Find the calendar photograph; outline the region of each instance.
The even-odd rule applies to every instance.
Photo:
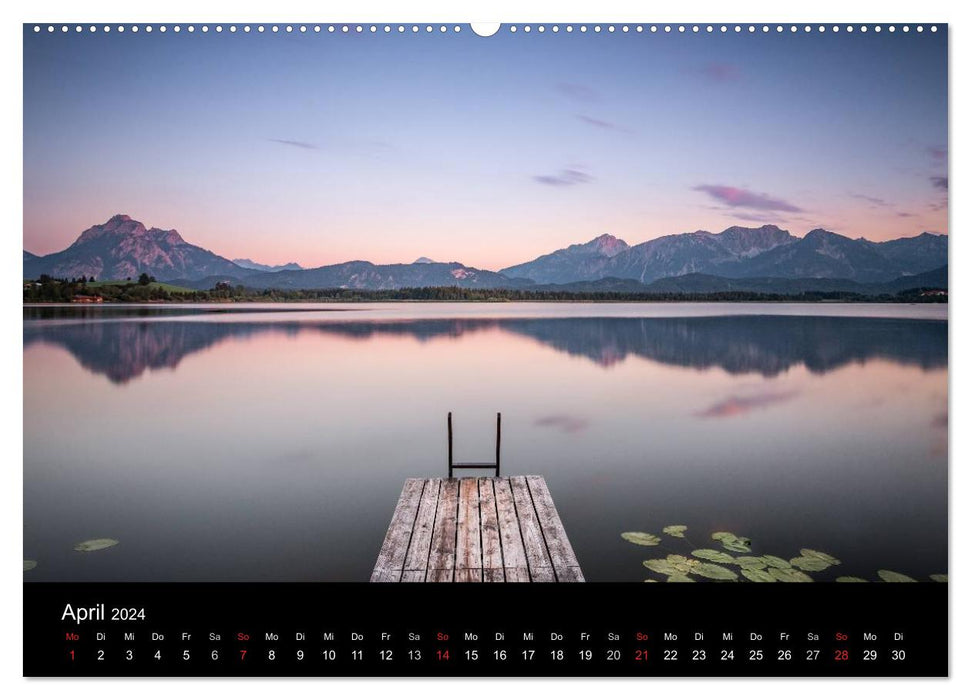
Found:
[[[937,25],[367,24],[30,24],[23,25],[23,575],[24,590],[57,602],[58,643],[93,616],[111,628],[112,600],[99,612],[97,591],[166,591],[177,585],[346,587],[374,600],[530,600],[539,595],[626,600],[788,601],[814,596],[923,596],[946,603],[948,564],[949,359],[948,354],[948,26]]]

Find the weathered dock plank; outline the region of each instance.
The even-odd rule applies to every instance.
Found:
[[[584,577],[544,479],[540,475],[484,478],[406,479],[371,576],[372,582],[583,582]]]
[[[495,478],[493,482],[497,508],[501,547],[504,568],[523,568],[527,566],[526,555],[513,497],[508,478]]]
[[[420,501],[413,530],[413,534],[407,552],[403,567],[407,571],[419,571],[423,572],[427,570],[433,530],[442,480],[438,479],[430,479],[425,481],[424,488]]]
[[[528,486],[557,579],[571,582],[582,581],[582,573],[579,573],[580,579],[575,578],[581,569],[554,504],[548,486],[542,477],[528,475],[525,479]]]
[[[429,571],[436,570],[445,570],[454,571],[457,533],[458,485],[459,480],[453,478],[444,480],[440,491],[432,536],[431,550],[429,555],[428,566]]]
[[[503,554],[499,531],[499,525],[493,479],[482,478],[478,480],[480,512],[481,534],[482,566],[484,570],[502,571],[503,566]]]
[[[479,487],[478,479],[460,479],[459,484],[456,546],[455,555],[455,570],[482,570],[482,560]]]
[[[514,476],[509,479],[516,508],[520,529],[525,547],[528,566],[531,577],[535,580],[547,580],[547,572],[542,570],[552,569],[552,564],[529,490],[525,478],[521,476]]]
[[[371,581],[389,581],[396,570],[398,575],[393,580],[399,580],[411,539],[420,500],[426,480],[411,478],[406,480],[397,504],[384,542],[378,556]]]

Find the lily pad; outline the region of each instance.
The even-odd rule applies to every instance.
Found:
[[[670,562],[666,559],[652,559],[643,561],[643,565],[650,570],[656,573],[669,576],[685,572],[679,570],[676,565]]]
[[[727,550],[742,553],[751,553],[751,548],[740,541],[733,541],[731,542],[723,540],[721,545]]]
[[[861,582],[865,583],[868,582],[867,580],[862,578],[851,576],[842,576],[835,578],[836,582]]]
[[[812,582],[813,580],[809,575],[801,571],[790,568],[786,569],[770,568],[766,570],[776,581],[788,583],[807,582]]]
[[[81,552],[90,552],[97,551],[112,547],[120,543],[116,540],[107,538],[102,538],[84,541],[74,546],[74,551]]]
[[[643,581],[646,583],[658,583],[658,581],[657,580],[648,578]]]
[[[767,565],[766,561],[762,557],[748,556],[742,556],[734,558],[734,563],[740,566],[744,569],[755,570],[765,569]]]
[[[803,556],[801,557],[796,557],[790,560],[792,566],[801,570],[815,572],[822,571],[829,568],[830,564],[820,559],[810,556]]]
[[[680,573],[670,575],[666,581],[670,583],[675,582],[695,582],[691,577]]]
[[[772,555],[763,555],[761,558],[769,568],[770,567],[780,569],[791,569],[792,566],[788,560]]]
[[[714,563],[704,562],[698,562],[691,570],[691,574],[714,580],[719,580],[723,581],[732,580],[737,580],[738,576],[734,571]]]
[[[654,546],[660,543],[660,538],[652,534],[641,532],[625,532],[620,534],[623,539],[634,544],[645,546]]]
[[[832,566],[841,564],[840,560],[826,553],[816,550],[804,548],[800,550],[800,554],[804,557],[809,557],[821,560]]]
[[[740,572],[742,576],[753,582],[776,582],[776,580],[769,571],[762,569],[742,568]]]
[[[883,581],[888,582],[900,583],[901,582],[916,582],[916,580],[904,574],[889,570],[878,570],[878,575]]]
[[[744,553],[748,553],[752,550],[749,547],[751,540],[746,537],[741,537],[729,532],[723,532],[719,531],[711,534],[712,539],[720,542],[725,549],[736,552]]]
[[[692,556],[718,563],[727,564],[735,563],[734,557],[718,550],[710,549],[700,549],[692,551]]]
[[[662,531],[663,533],[673,537],[684,538],[684,533],[688,527],[684,525],[670,525],[663,528]]]
[[[945,574],[930,574],[930,579],[936,582],[944,583],[948,583],[948,576]]]
[[[23,560],[23,572],[29,571],[37,567],[37,561],[33,560]]]

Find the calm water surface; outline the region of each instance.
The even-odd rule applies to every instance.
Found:
[[[618,538],[623,530],[658,532],[665,524],[685,524],[698,547],[714,529],[750,536],[758,552],[794,557],[802,546],[827,551],[844,560],[833,574],[872,577],[883,567],[920,577],[947,571],[947,305],[571,304],[377,304],[373,305],[297,305],[38,307],[24,309],[24,558],[40,562],[24,580],[367,580],[405,477],[445,475],[445,415],[455,413],[457,461],[482,461],[493,453],[494,413],[503,412],[503,471],[545,476],[588,580],[637,581],[648,575],[640,561],[666,552],[637,547]],[[121,541],[112,549],[86,554],[72,552],[75,542],[102,536]]]

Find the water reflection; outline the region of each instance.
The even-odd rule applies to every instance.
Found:
[[[731,374],[756,373],[770,378],[799,365],[821,375],[848,364],[880,359],[927,369],[945,368],[948,360],[947,322],[909,319],[772,316],[731,316],[684,318],[570,318],[432,319],[405,321],[262,321],[245,320],[214,323],[192,321],[142,319],[107,322],[102,319],[57,324],[33,320],[25,311],[24,344],[48,343],[65,348],[90,372],[104,376],[121,385],[142,375],[146,370],[177,367],[183,357],[209,349],[225,340],[247,338],[262,334],[317,333],[356,339],[371,339],[389,336],[410,337],[421,341],[461,337],[495,329],[534,340],[545,347],[573,356],[586,358],[606,369],[635,356],[663,364],[700,369],[719,368]],[[785,396],[733,397],[723,406],[714,406],[705,413],[713,415],[752,409],[761,403],[785,400]]]
[[[309,310],[307,306],[264,309],[181,308],[27,309],[24,318],[24,557],[39,562],[29,580],[367,580],[404,478],[442,475],[446,462],[444,416],[455,410],[458,459],[475,462],[494,450],[493,415],[503,411],[503,469],[510,474],[544,474],[588,580],[644,580],[643,555],[618,534],[683,522],[693,533],[726,530],[757,538],[761,551],[791,556],[807,546],[840,556],[848,574],[870,577],[884,567],[920,577],[947,570],[947,320],[917,317],[926,307],[770,306],[732,306],[534,305],[400,305]],[[72,545],[98,536],[119,539],[120,546],[82,557]]]

